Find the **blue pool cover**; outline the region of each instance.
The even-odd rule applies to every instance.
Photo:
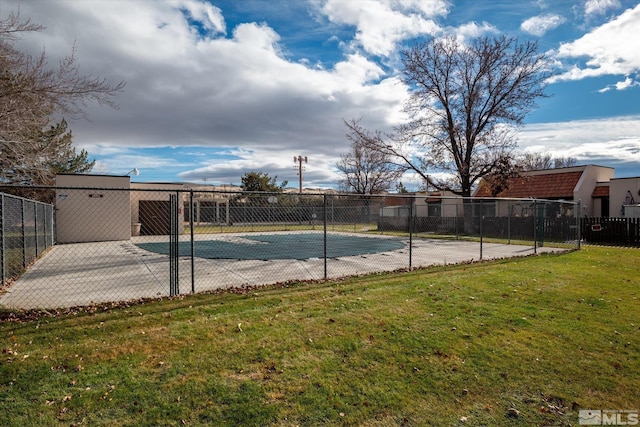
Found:
[[[272,234],[235,236],[217,240],[194,240],[194,255],[200,258],[217,259],[257,260],[322,258],[324,254],[324,235],[320,233],[302,233],[298,234]],[[401,240],[393,238],[381,238],[334,234],[327,234],[327,257],[331,258],[387,252],[401,249],[406,246]],[[136,245],[145,250],[161,254],[169,254],[169,242],[153,242],[151,243],[140,243]],[[179,242],[179,256],[191,256],[191,245],[189,241]]]

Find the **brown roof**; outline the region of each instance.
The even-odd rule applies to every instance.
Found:
[[[439,193],[431,193],[425,200],[426,203],[438,203],[442,202],[442,199],[440,198],[441,194]]]
[[[499,197],[516,198],[559,198],[572,199],[574,190],[582,174],[582,170],[573,172],[555,173],[524,176],[511,179],[507,189],[498,194]],[[477,197],[492,197],[490,189],[487,185],[483,185],[476,194]]]
[[[592,197],[608,197],[610,193],[609,192],[609,186],[608,185],[604,186],[596,186],[592,194]]]
[[[388,197],[384,197],[384,205],[387,206],[404,206],[408,205],[411,199],[406,197],[402,197],[386,196]]]

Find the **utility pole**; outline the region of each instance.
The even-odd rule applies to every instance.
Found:
[[[298,155],[300,156],[294,156],[294,163],[297,163],[298,172],[299,180],[299,193],[302,193],[302,172],[304,169],[303,162],[307,164],[308,160],[306,156],[305,157]]]

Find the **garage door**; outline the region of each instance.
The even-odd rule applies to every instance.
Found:
[[[158,200],[144,201],[140,200],[139,203],[139,220],[141,224],[141,235],[166,235],[170,234],[170,201],[156,201]]]

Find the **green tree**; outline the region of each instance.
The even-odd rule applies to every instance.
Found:
[[[79,154],[72,144],[72,133],[68,128],[67,120],[62,120],[46,129],[34,131],[36,135],[29,138],[35,151],[39,155],[27,156],[16,156],[15,152],[5,151],[1,161],[3,165],[3,179],[5,183],[16,185],[55,185],[55,175],[59,173],[90,173],[96,161],[89,161],[87,150],[81,150]]]
[[[244,174],[241,179],[241,187],[243,191],[252,192],[267,192],[282,193],[288,182],[285,179],[279,186],[277,183],[277,176],[272,178],[266,173],[252,171]]]
[[[242,195],[238,195],[238,200],[240,200],[251,205],[255,205],[264,206],[268,205],[268,196],[259,193],[276,193],[281,194],[289,181],[283,180],[281,184],[277,184],[277,176],[271,177],[266,173],[251,171],[244,174],[241,179],[241,187],[244,192]]]
[[[60,122],[50,127],[47,131],[42,131],[41,141],[52,149],[52,154],[50,157],[48,166],[52,176],[52,184],[56,174],[61,173],[69,173],[76,174],[89,173],[95,165],[95,160],[89,161],[89,156],[87,151],[83,149],[78,153],[72,143],[72,131],[68,129],[66,120],[62,119]]]
[[[396,192],[399,194],[405,194],[410,193],[401,181],[396,185]]]

